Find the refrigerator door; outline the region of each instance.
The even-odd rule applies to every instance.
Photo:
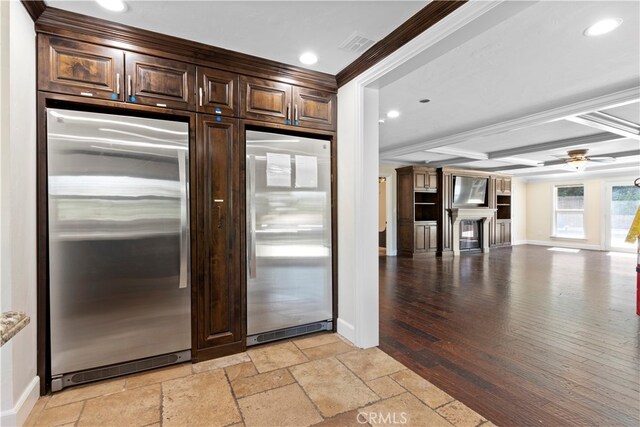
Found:
[[[191,347],[190,318],[188,191],[189,128],[187,123],[56,109],[47,109],[48,154],[48,182],[51,366],[53,376],[187,349]]]
[[[332,319],[331,179],[330,141],[251,131],[246,132],[247,248],[247,324],[249,336],[275,330]]]

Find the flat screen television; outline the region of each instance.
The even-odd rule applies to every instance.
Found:
[[[454,176],[454,185],[453,206],[486,206],[486,193],[488,181],[488,178],[481,178],[461,176]]]

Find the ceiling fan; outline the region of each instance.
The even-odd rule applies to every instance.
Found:
[[[615,161],[615,157],[593,157],[587,156],[588,149],[578,149],[574,150],[567,151],[568,158],[562,158],[566,166],[573,170],[578,171],[583,171],[586,167],[589,162],[606,163],[611,163]]]

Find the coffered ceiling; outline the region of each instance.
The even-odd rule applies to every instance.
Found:
[[[509,173],[523,177],[574,174],[563,162],[568,150],[588,149],[588,156],[611,156],[617,159],[612,163],[588,163],[587,172],[620,171],[640,175],[640,3],[625,1],[501,2],[480,19],[421,54],[419,65],[412,64],[408,72],[392,80],[380,81],[380,117],[386,120],[380,124],[380,160],[387,163],[451,166]],[[583,34],[586,28],[598,20],[610,17],[623,18],[622,26],[611,33],[597,37],[588,37]],[[400,116],[394,120],[384,117],[389,110],[399,110]],[[425,98],[431,102],[420,103]]]

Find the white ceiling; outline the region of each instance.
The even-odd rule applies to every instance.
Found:
[[[640,130],[640,42],[640,1],[543,1],[500,4],[483,16],[484,23],[472,22],[452,37],[421,55],[419,67],[413,64],[406,73],[391,81],[387,78],[380,81],[380,117],[393,108],[401,112],[400,118],[386,120],[380,127],[381,162],[406,164],[453,165],[475,169],[496,170],[519,175],[571,172],[562,165],[535,167],[536,162],[552,161],[565,156],[568,149],[588,148],[591,156],[625,153],[612,165],[591,164],[593,170],[626,168],[640,174],[640,156],[627,154],[635,150],[640,155],[640,136],[614,134],[617,130],[572,117],[594,111],[600,111],[634,123],[636,131]],[[587,37],[582,34],[589,25],[604,17],[620,17],[625,21],[616,31],[599,37]],[[616,107],[616,93],[627,90],[636,100]],[[576,108],[581,105],[592,105],[578,114]],[[432,101],[424,104],[417,101],[426,97]],[[613,100],[608,106],[604,98]]]
[[[198,1],[125,0],[129,9],[123,13],[109,12],[92,0],[46,0],[46,5],[174,36],[281,62],[333,74],[337,73],[362,54],[339,50],[341,43],[356,31],[367,38],[379,41],[426,5],[428,1]],[[304,51],[312,51],[319,57],[318,64],[306,67],[297,60]]]

